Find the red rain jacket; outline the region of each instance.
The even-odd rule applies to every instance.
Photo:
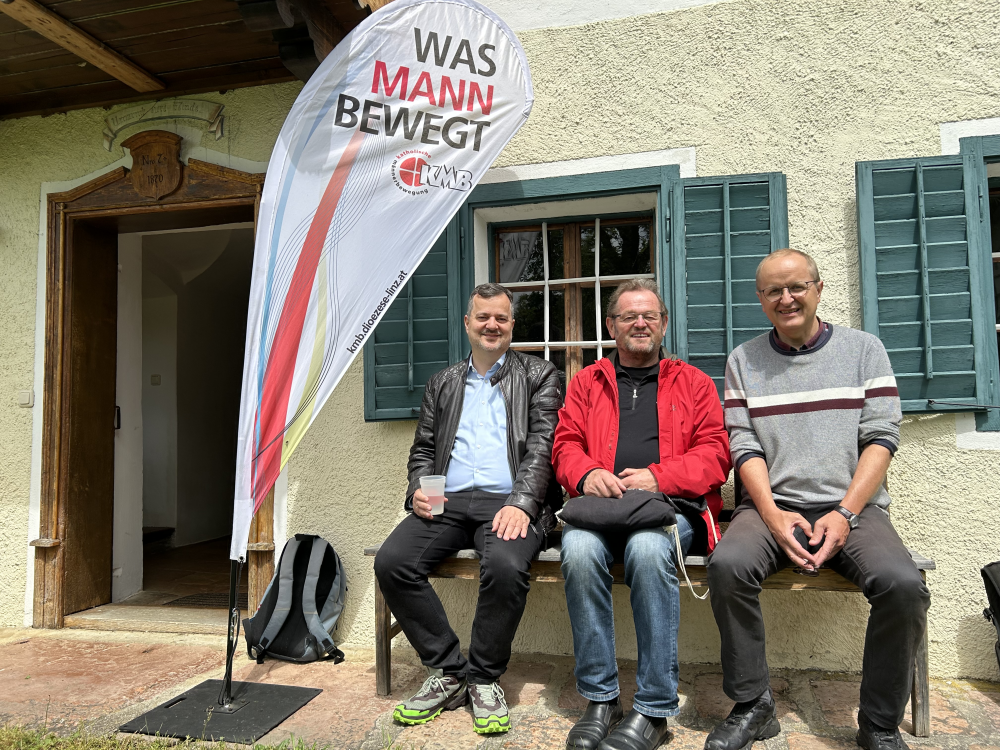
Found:
[[[708,533],[709,552],[714,548],[719,529],[718,519],[722,504],[719,488],[727,481],[731,467],[730,449],[718,392],[712,380],[700,370],[679,360],[663,359],[660,363],[657,392],[660,462],[649,466],[659,485],[659,490],[668,495],[691,498],[706,496],[709,511],[702,514]],[[556,479],[573,496],[579,495],[577,487],[581,478],[592,469],[599,467],[613,472],[619,431],[619,400],[614,363],[608,358],[604,358],[580,371],[570,383],[555,433],[552,456]]]

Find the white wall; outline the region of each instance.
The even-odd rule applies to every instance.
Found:
[[[141,238],[138,234],[119,236],[118,261],[118,298],[116,404],[121,412],[121,427],[115,434],[113,559],[112,601],[120,601],[142,589],[143,575],[142,535],[143,515],[143,438],[142,389],[142,261]]]
[[[145,290],[142,306],[142,328],[143,350],[142,356],[143,478],[143,526],[176,527],[177,485],[177,390],[176,386],[177,336],[177,295],[153,276],[146,274],[144,281]],[[160,386],[150,385],[153,374],[160,376]]]

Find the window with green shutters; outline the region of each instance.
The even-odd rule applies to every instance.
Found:
[[[770,329],[755,294],[754,272],[759,261],[772,251],[789,244],[784,174],[777,173],[680,179],[677,165],[486,184],[476,187],[364,346],[365,420],[416,419],[427,379],[433,373],[469,354],[463,323],[466,299],[474,285],[475,252],[487,252],[497,230],[512,223],[493,217],[486,228],[487,246],[477,250],[473,241],[476,210],[487,209],[492,216],[509,208],[514,222],[589,222],[602,211],[586,216],[548,212],[550,219],[521,219],[517,206],[556,205],[582,199],[617,199],[615,213],[620,221],[621,199],[635,193],[655,198],[653,215],[643,219],[650,238],[648,269],[640,275],[655,276],[671,314],[665,347],[711,375],[722,395],[726,357],[735,346]],[[584,275],[582,268],[571,280],[597,288],[602,274]],[[596,319],[584,316],[580,325],[597,325]],[[568,283],[568,277],[549,282],[549,286]],[[610,236],[604,252],[615,248]],[[602,298],[612,287],[601,285]],[[482,264],[489,270],[488,256]]]
[[[980,164],[971,154],[858,163],[856,167],[858,223],[864,329],[880,337],[891,361],[904,411],[969,410],[969,404],[986,405],[996,389],[996,348],[990,344],[992,314],[982,287],[991,268],[989,247],[984,245],[981,224],[988,220],[982,192],[985,181]]]
[[[788,246],[788,226],[785,176],[779,173],[682,179],[673,194],[672,209],[674,216],[683,216],[683,222],[675,221],[673,229],[675,301],[672,323],[676,331],[678,356],[711,375],[722,397],[726,360],[734,347],[772,328],[756,296],[755,271],[760,261],[774,250]]]
[[[425,383],[430,376],[457,359],[452,350],[455,343],[454,320],[458,294],[456,287],[449,288],[448,229],[432,248],[389,308],[364,346],[365,394],[365,420],[415,419],[419,413]]]

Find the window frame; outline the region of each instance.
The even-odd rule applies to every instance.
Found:
[[[669,308],[673,304],[669,280],[669,247],[670,193],[672,186],[680,181],[680,165],[673,164],[625,170],[482,184],[476,187],[457,215],[463,239],[462,252],[463,265],[462,292],[466,299],[474,286],[474,234],[475,210],[545,203],[556,203],[643,193],[656,195],[653,223],[654,244],[653,257],[659,285],[661,293]],[[597,216],[611,218],[626,218],[630,215],[649,217],[648,209],[634,212],[596,212],[582,216],[573,211],[572,215],[555,218],[490,222],[487,226],[487,258],[490,279],[495,275],[495,227],[538,225],[543,221],[549,223],[568,223],[574,218],[588,221]],[[669,346],[673,352],[674,331],[668,331]],[[464,356],[468,356],[469,348],[467,341],[463,345]]]
[[[878,286],[875,259],[875,229],[873,171],[884,169],[945,166],[962,166],[966,197],[965,213],[970,287],[970,317],[973,327],[972,340],[975,356],[973,365],[976,385],[975,403],[983,405],[1000,401],[1000,362],[997,357],[995,310],[993,306],[993,283],[991,262],[989,274],[985,273],[983,254],[990,255],[988,192],[983,146],[1000,155],[1000,137],[995,136],[987,147],[981,137],[961,139],[962,149],[959,154],[856,162],[857,231],[860,267],[862,322],[865,331],[879,337]],[[957,398],[951,399],[931,399],[936,403],[930,404],[927,399],[904,399],[901,407],[907,413],[977,412],[977,431],[1000,431],[1000,416],[982,407],[976,409],[967,405],[973,398]],[[994,335],[986,336],[987,329]]]
[[[475,212],[541,204],[552,206],[557,204],[642,194],[648,196],[642,209],[623,212],[617,207],[605,212],[588,210],[582,217],[578,206],[568,206],[565,214],[548,212],[555,224],[573,219],[648,217],[652,209],[653,245],[653,269],[660,292],[671,314],[664,345],[681,359],[687,359],[687,331],[686,250],[684,224],[684,188],[688,186],[767,181],[770,213],[771,251],[788,245],[788,229],[786,177],[780,172],[681,178],[679,164],[532,179],[494,182],[477,185],[453,216],[445,231],[447,260],[448,353],[452,363],[469,357],[470,348],[464,329],[465,304],[475,284],[478,263],[486,262],[479,272],[489,278],[495,274],[495,244],[493,226],[514,226],[523,221],[519,218],[508,222],[489,217],[477,217]],[[376,409],[375,361],[368,347],[375,338],[370,336],[364,352],[364,413],[366,421],[413,420],[418,416],[416,408]],[[486,242],[485,259],[477,253],[476,236],[484,230],[479,239]],[[523,219],[524,224],[550,223],[548,218]],[[680,206],[680,221],[673,221]],[[485,218],[488,222],[485,227],[480,222]]]
[[[645,223],[649,225],[652,238],[649,252],[652,271],[640,277],[657,280],[659,264],[657,213],[655,208],[630,212],[595,212],[591,214],[553,217],[552,218],[489,222],[487,226],[487,237],[489,276],[491,282],[500,283],[515,294],[521,291],[541,291],[547,295],[552,287],[567,286],[566,280],[562,278],[531,282],[512,282],[517,285],[512,289],[510,283],[499,282],[499,260],[496,256],[498,236],[507,231],[527,230],[550,231],[557,229],[568,230],[571,226],[578,231],[585,227],[613,226],[622,224]],[[614,348],[615,341],[608,336],[604,323],[606,316],[602,316],[596,323],[594,346],[572,343],[572,336],[568,339],[571,343],[548,340],[550,331],[546,331],[542,341],[516,342],[511,346],[544,344],[543,350],[535,346],[526,351],[538,352],[543,351],[546,359],[550,349],[565,350],[567,355],[567,367],[571,367],[569,359],[571,349],[596,349],[598,359],[603,357],[607,349]],[[596,285],[599,281],[601,289],[610,288],[635,275],[602,276],[598,267],[593,275],[574,277],[585,281],[569,283],[582,289],[586,285]],[[595,307],[600,308],[601,302],[599,296],[595,300]],[[579,241],[575,239],[573,243],[579,251]],[[522,289],[528,285],[540,288],[534,289]],[[584,337],[576,337],[582,341],[590,341]],[[571,379],[567,371],[567,381]]]
[[[980,224],[980,242],[989,262],[985,267],[978,285],[980,302],[982,306],[984,337],[982,345],[993,366],[983,375],[987,380],[987,389],[984,395],[984,402],[1000,406],[1000,354],[997,342],[997,317],[995,305],[996,290],[994,286],[993,256],[988,178],[986,165],[987,161],[1000,162],[1000,135],[963,137],[959,141],[961,155],[970,155],[973,159],[978,181]],[[988,409],[976,414],[977,432],[1000,432],[1000,409]],[[977,299],[974,294],[973,305],[975,309]],[[990,336],[985,329],[994,332]]]

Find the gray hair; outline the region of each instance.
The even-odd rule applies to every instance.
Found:
[[[606,316],[610,317],[616,314],[619,300],[622,295],[629,292],[642,291],[647,291],[653,293],[656,297],[660,306],[660,311],[666,313],[667,309],[665,304],[660,294],[658,286],[655,280],[647,278],[636,278],[623,281],[618,286],[612,293],[609,299],[607,307]]]
[[[755,284],[759,287],[762,268],[769,260],[778,259],[792,255],[795,255],[805,259],[807,263],[808,270],[813,280],[820,280],[820,275],[818,267],[814,259],[808,254],[802,251],[791,248],[782,248],[774,251],[762,259],[758,265],[755,274]]]
[[[474,298],[478,296],[485,299],[496,297],[500,295],[504,295],[508,298],[513,312],[513,295],[507,288],[499,284],[490,282],[478,285],[472,291],[468,300],[467,309],[467,316],[472,314]]]

